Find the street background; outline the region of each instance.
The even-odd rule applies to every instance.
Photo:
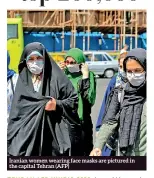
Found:
[[[93,55],[88,55],[88,62],[101,62],[101,65],[106,65],[111,59],[115,62],[118,58],[120,50],[126,45],[128,46],[128,50],[130,50],[137,47],[147,49],[147,35],[146,31],[147,21],[147,14],[146,10],[132,9],[101,9],[97,10],[79,9],[67,9],[58,10],[60,9],[38,10],[15,10],[7,10],[7,49],[11,57],[10,68],[18,72],[18,66],[24,47],[28,44],[36,41],[41,43],[44,45],[48,52],[56,62],[64,61],[64,57],[67,51],[71,48],[78,48]],[[105,91],[110,79],[101,78],[97,78],[97,88],[95,105],[93,106],[91,115],[93,124],[94,132],[93,136],[95,142],[95,128]],[[98,66],[93,64],[94,73],[102,77],[103,73],[95,73],[98,72]],[[103,52],[105,52],[109,58],[104,57]],[[103,75],[109,78],[113,77],[112,76]],[[95,52],[100,54],[94,55]],[[113,65],[112,67],[115,71]]]
[[[97,78],[97,83],[96,96],[96,100],[94,105],[92,109],[92,114],[91,114],[93,125],[93,140],[95,143],[95,128],[96,124],[100,109],[102,101],[103,101],[104,95],[105,92],[108,84],[110,80],[111,79],[106,79],[102,78],[104,79],[100,78]]]

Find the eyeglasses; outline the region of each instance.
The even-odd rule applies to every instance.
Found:
[[[140,74],[144,72],[144,70],[142,69],[136,69],[134,70],[127,70],[127,73],[130,73],[133,74],[131,73],[136,74]]]
[[[128,70],[127,72],[127,76],[131,76],[129,75],[133,76],[132,75],[135,77],[140,76],[143,72],[144,74],[144,70],[133,70],[135,71]]]
[[[67,65],[71,64],[72,65],[77,63],[74,61],[67,61],[66,59],[65,64]]]

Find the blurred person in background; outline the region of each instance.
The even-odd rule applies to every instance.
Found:
[[[93,126],[91,116],[91,109],[95,102],[96,96],[96,82],[95,78],[94,73],[88,70],[88,66],[85,62],[85,56],[83,53],[83,51],[77,48],[71,48],[67,53],[65,57],[65,61],[59,64],[60,68],[63,69],[68,78],[69,78],[78,94],[79,102],[78,110],[78,114],[82,124],[83,134],[83,146],[84,156],[89,156],[90,152],[93,147]]]
[[[123,62],[127,54],[127,51],[128,47],[126,44],[123,49],[120,52],[119,58],[118,60],[119,68],[118,73],[114,75],[110,81],[106,90],[99,114],[96,125],[96,137],[97,137],[99,130],[102,124],[104,113],[105,115],[105,110],[107,106],[107,99],[112,96],[109,96],[113,94],[112,91],[115,88],[113,87],[118,87],[122,89],[127,81],[126,75],[123,69]],[[114,156],[115,154],[115,148],[117,133],[116,133],[110,137],[107,144],[106,145],[102,151],[102,155],[105,156]],[[119,99],[120,101],[120,98]]]
[[[7,122],[8,120],[11,108],[13,97],[15,90],[16,85],[18,77],[18,75],[15,71],[10,69],[9,67],[10,61],[10,56],[8,50],[7,53]]]
[[[123,68],[126,73],[127,79],[128,81],[120,94],[122,96],[119,103],[119,88],[117,87],[114,88],[113,94],[107,107],[103,118],[103,122],[98,134],[95,144],[90,156],[100,156],[101,152],[110,136],[116,132],[118,132],[118,137],[117,135],[118,141],[116,147],[116,156],[146,156],[146,139],[147,141],[146,134],[146,93],[146,50],[141,48],[137,48],[128,52],[127,56],[124,60],[123,64]]]

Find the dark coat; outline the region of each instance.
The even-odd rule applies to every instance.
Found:
[[[81,145],[80,147],[81,139],[81,132],[80,121],[78,117],[77,111],[78,105],[78,97],[71,83],[65,75],[53,60],[49,56],[46,51],[43,45],[39,43],[31,43],[25,47],[21,59],[19,66],[19,78],[17,82],[16,88],[13,101],[8,124],[7,139],[7,147],[8,155],[17,156],[41,156],[76,155],[80,155]],[[42,85],[39,92],[34,91],[30,73],[26,65],[25,57],[35,50],[40,52],[44,56],[45,62],[43,76]],[[56,111],[52,111],[48,112],[44,109],[46,104],[51,98],[51,97],[55,98],[57,103],[56,107]]]

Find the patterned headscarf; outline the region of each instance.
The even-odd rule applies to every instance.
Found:
[[[116,87],[119,86],[124,86],[124,84],[125,84],[127,80],[125,72],[123,70],[123,73],[121,73],[120,68],[120,66],[118,72],[116,79]],[[120,60],[123,58],[125,58],[123,57],[127,55],[127,51],[124,49],[123,48],[120,52],[119,61],[120,64]]]

